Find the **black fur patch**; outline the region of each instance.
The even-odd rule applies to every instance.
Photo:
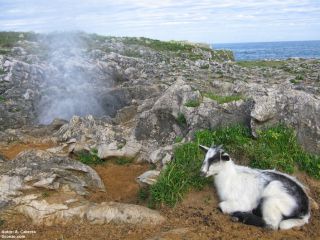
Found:
[[[263,171],[264,174],[270,177],[270,182],[276,180],[276,181],[280,181],[283,185],[284,188],[288,194],[292,196],[295,200],[297,204],[297,205],[293,210],[291,214],[287,216],[283,216],[283,219],[300,218],[304,217],[305,216],[309,213],[309,201],[308,197],[302,187],[296,183],[296,182],[289,178],[284,175],[275,172],[269,171]]]

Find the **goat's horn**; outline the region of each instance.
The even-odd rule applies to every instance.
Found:
[[[206,152],[210,149],[208,147],[201,145],[199,145],[200,149],[201,149],[205,152]]]

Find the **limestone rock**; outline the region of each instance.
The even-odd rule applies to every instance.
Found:
[[[272,95],[259,97],[255,100],[255,104],[251,114],[251,128],[255,136],[258,130],[275,124],[281,122],[293,127],[296,131],[299,142],[308,150],[312,152],[320,152],[320,99],[308,93],[300,91],[283,89],[271,89]]]
[[[172,158],[173,146],[171,145],[167,145],[169,146],[161,147],[158,148],[152,152],[151,153],[148,160],[150,162],[157,165],[163,166],[169,162],[170,162]]]
[[[69,204],[55,203],[48,203],[45,199],[39,200],[36,195],[29,195],[22,198],[16,198],[15,201],[17,205],[14,210],[28,217],[32,220],[33,224],[50,226],[58,224],[67,224],[74,223],[74,221],[87,221],[92,224],[103,224],[107,223],[124,224],[133,224],[152,225],[161,224],[165,219],[158,212],[145,207],[136,205],[112,202],[104,202],[97,204],[84,201],[74,206]]]
[[[100,204],[89,207],[88,211],[86,214],[87,219],[91,222],[96,224],[100,224],[112,222],[117,223],[143,224],[150,225],[160,224],[165,220],[158,212],[142,206],[112,202],[107,203],[105,202]]]
[[[32,189],[46,189],[57,190],[64,186],[67,186],[78,194],[83,195],[87,194],[87,189],[89,188],[104,191],[105,189],[104,185],[97,173],[90,167],[67,157],[55,156],[48,152],[37,150],[31,150],[19,154],[16,159],[4,162],[1,167],[0,172],[0,202],[9,202],[14,197],[22,194],[21,190]]]
[[[176,136],[183,135],[183,131],[186,126],[182,126],[178,119],[181,115],[181,111],[183,107],[188,101],[193,100],[199,100],[200,96],[200,91],[193,91],[190,85],[186,84],[182,77],[179,77],[176,82],[165,91],[162,96],[160,96],[154,104],[152,108],[148,111],[143,112],[139,117],[137,125],[135,129],[135,136],[137,140],[156,139],[160,143],[167,143],[174,140]]]
[[[155,184],[159,175],[160,175],[160,171],[156,170],[150,170],[145,172],[139,176],[137,178],[138,183],[143,186],[147,185],[147,186]]]
[[[98,154],[99,158],[104,159],[113,158],[111,157],[120,158],[134,159],[139,153],[141,149],[141,144],[134,140],[129,140],[124,146],[120,148],[117,144],[117,142],[113,142],[107,145],[103,144],[98,147]]]

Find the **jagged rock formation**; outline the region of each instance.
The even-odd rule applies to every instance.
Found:
[[[1,55],[0,106],[0,128],[5,129],[37,124],[38,121],[48,123],[56,117],[69,118],[73,115],[82,115],[93,114],[96,118],[106,116],[100,120],[110,125],[107,129],[128,129],[120,138],[143,142],[149,153],[161,147],[172,144],[177,136],[191,138],[195,129],[214,128],[223,124],[241,122],[252,126],[254,135],[257,128],[281,121],[296,128],[300,142],[309,150],[319,153],[319,65],[319,61],[294,59],[279,63],[277,67],[242,66],[225,60],[232,60],[232,55],[226,51],[216,51],[202,45],[174,42],[169,43],[143,38],[123,38],[103,37],[79,33],[72,36],[55,35],[39,36],[29,41],[20,39],[17,47],[13,48],[9,54]],[[210,99],[206,93],[221,96],[240,96],[236,101],[223,103]],[[112,147],[111,141],[101,141],[97,144]],[[198,103],[193,107],[188,106],[189,102]],[[56,44],[56,39],[64,39],[60,44]],[[64,45],[70,46],[70,41],[73,45],[66,51]],[[64,134],[65,141],[71,140],[71,136],[67,138]]]
[[[87,195],[87,189],[98,189],[102,191],[106,191],[104,185],[97,173],[90,167],[67,157],[62,157],[56,156],[45,151],[39,151],[33,150],[31,151],[23,152],[16,158],[14,160],[6,161],[1,165],[0,174],[0,205],[10,204],[13,198],[22,195],[23,191],[32,190],[36,191],[40,189],[54,190],[59,191],[67,188],[80,195]]]

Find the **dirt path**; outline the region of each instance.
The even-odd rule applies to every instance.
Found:
[[[213,239],[233,239],[256,240],[256,239],[293,240],[301,239],[306,240],[320,240],[320,215],[319,210],[313,209],[310,223],[299,229],[284,231],[273,231],[244,225],[236,222],[232,222],[229,216],[224,215],[217,210],[218,201],[212,187],[209,186],[201,191],[193,191],[186,196],[183,202],[173,208],[164,207],[158,210],[168,219],[162,226],[150,227],[106,224],[104,225],[91,225],[87,223],[75,221],[74,225],[44,227],[46,226],[35,226],[30,223],[30,220],[20,215],[6,214],[0,213],[0,219],[5,221],[0,223],[0,231],[16,230],[21,231],[33,231],[36,233],[25,234],[25,239],[68,240],[98,240],[102,239],[119,240],[128,239],[132,240],[153,239],[171,239],[175,240],[190,239],[200,240]],[[98,202],[109,200],[130,203],[138,203],[137,195],[139,190],[139,186],[135,180],[138,175],[147,170],[149,166],[138,164],[118,165],[114,162],[110,162],[105,164],[94,167],[106,185],[107,193],[95,193],[88,199]],[[320,181],[312,179],[304,174],[299,173],[298,178],[310,187],[310,196],[319,204],[320,202]]]

